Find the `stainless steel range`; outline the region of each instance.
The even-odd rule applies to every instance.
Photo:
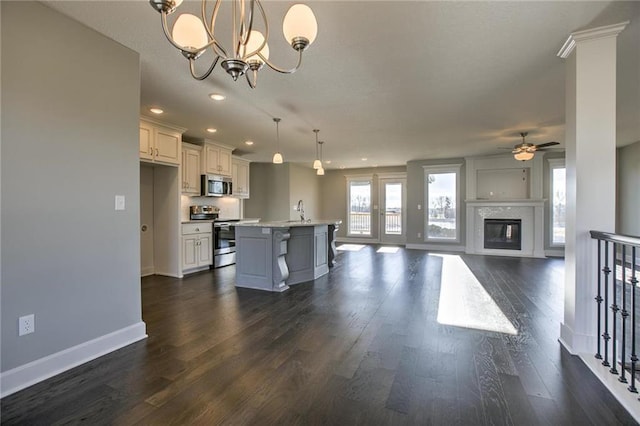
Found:
[[[239,220],[219,220],[219,209],[215,206],[190,206],[190,220],[195,221],[199,220],[206,221],[213,221],[213,257],[214,261],[213,266],[215,268],[235,264],[236,255],[235,238],[235,228],[234,223]]]

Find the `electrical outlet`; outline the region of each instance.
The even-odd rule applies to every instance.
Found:
[[[123,195],[116,195],[115,198],[115,210],[125,210],[125,196]]]
[[[418,238],[421,238],[422,237],[422,233],[420,232],[418,232],[417,235]]]
[[[18,330],[19,336],[21,336],[29,334],[34,333],[35,329],[35,318],[34,314],[30,314],[25,316],[19,317],[19,325]]]

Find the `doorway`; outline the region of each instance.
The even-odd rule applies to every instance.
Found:
[[[380,242],[384,244],[404,244],[406,241],[406,177],[381,177],[379,181],[380,195],[379,193],[380,207]]]

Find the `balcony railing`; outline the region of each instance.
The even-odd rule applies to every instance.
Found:
[[[640,329],[639,321],[640,317],[637,289],[640,275],[638,256],[640,252],[640,238],[595,231],[591,231],[591,237],[597,241],[597,294],[595,298],[597,306],[597,349],[595,357],[601,360],[604,367],[609,367],[609,372],[619,376],[618,380],[623,383],[629,383],[628,390],[634,393],[638,392],[635,384],[638,367],[638,357],[637,346]],[[627,368],[630,374],[627,379]]]
[[[367,212],[350,212],[349,225],[349,233],[352,234],[371,235],[371,213]]]

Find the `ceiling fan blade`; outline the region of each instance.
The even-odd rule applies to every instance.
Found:
[[[537,149],[551,146],[558,145],[559,145],[559,142],[551,141],[546,143],[535,145]]]

